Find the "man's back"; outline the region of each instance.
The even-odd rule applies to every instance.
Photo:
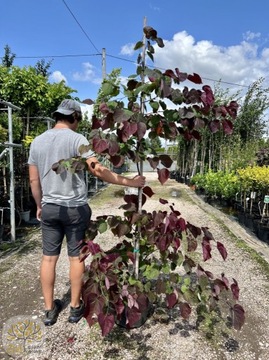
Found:
[[[59,175],[54,172],[51,168],[54,163],[62,159],[66,159],[80,155],[78,150],[81,144],[85,145],[89,144],[86,138],[72,130],[67,128],[55,129],[46,130],[47,131],[35,138],[31,145],[28,163],[31,165],[36,165],[38,168],[42,189],[43,195],[42,203],[54,203],[65,206],[79,206],[85,204],[87,201],[86,185],[84,179],[84,172],[73,174],[66,172]]]

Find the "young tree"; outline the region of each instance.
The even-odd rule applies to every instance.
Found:
[[[94,115],[98,116],[100,113],[99,107],[101,103],[109,101],[112,97],[116,97],[119,93],[120,77],[121,69],[119,68],[114,68],[111,73],[107,75],[105,79],[103,79],[102,84],[103,85],[99,88],[97,97],[95,102],[94,109]]]
[[[256,152],[258,151],[259,143],[263,136],[266,130],[266,111],[269,105],[268,96],[268,89],[262,89],[262,85],[263,79],[259,79],[250,86],[245,97],[238,91],[233,97],[240,104],[237,118],[233,123],[233,129],[227,122],[226,130],[215,127],[216,123],[212,122],[212,129],[210,130],[206,127],[200,131],[201,135],[201,139],[189,139],[186,141],[179,140],[178,145],[178,151],[179,157],[178,161],[179,171],[183,176],[187,174],[191,176],[195,175],[197,172],[202,174],[210,170],[214,171],[223,170],[228,171],[234,169],[238,166],[246,166],[254,161]],[[233,99],[229,93],[229,89],[223,90],[218,83],[214,90],[215,104],[228,103]],[[234,136],[229,136],[230,132]]]
[[[265,113],[269,106],[269,100],[268,96],[269,92],[269,88],[262,88],[262,85],[265,79],[261,78],[250,85],[246,94],[243,98],[239,113],[234,125],[234,132],[238,134],[244,143],[247,143],[248,141],[257,140],[262,138],[266,130],[267,120],[265,117]]]
[[[47,78],[50,76],[51,72],[49,72],[52,62],[52,60],[46,63],[44,59],[40,59],[36,64],[35,67],[37,75],[41,74],[43,76]]]
[[[66,86],[64,82],[57,84],[50,84],[47,78],[42,75],[44,74],[37,74],[36,68],[30,67],[25,67],[21,68],[13,65],[7,72],[5,67],[1,66],[0,69],[0,98],[1,98],[12,103],[22,108],[20,114],[24,121],[24,133],[22,134],[22,138],[29,134],[31,127],[30,118],[49,115],[55,107],[64,97],[68,97],[70,93],[74,92],[74,90]]]
[[[2,58],[2,65],[8,68],[10,68],[13,64],[14,60],[16,56],[15,54],[11,52],[11,49],[7,44],[4,48],[5,53],[3,57]]]
[[[147,316],[150,303],[159,303],[164,302],[169,309],[177,307],[178,312],[185,320],[189,317],[193,306],[197,312],[198,320],[210,323],[212,328],[220,309],[217,303],[224,292],[234,328],[240,329],[244,322],[244,310],[241,305],[237,304],[239,288],[235,278],[231,284],[223,273],[217,278],[199,264],[199,259],[210,260],[213,245],[225,261],[227,252],[223,244],[215,240],[207,227],[198,227],[183,219],[180,212],[165,199],[160,198],[160,204],[164,206],[163,210],[145,211],[143,206],[148,197],[154,196],[154,191],[147,186],[136,194],[124,195],[123,216],[105,215],[91,221],[87,234],[86,244],[81,251],[81,260],[92,254],[91,263],[86,272],[83,296],[86,307],[85,316],[90,326],[98,321],[103,335],[107,335],[117,322],[130,329]],[[182,73],[178,69],[162,71],[146,67],[143,54],[147,53],[153,60],[154,48],[152,43],[156,43],[160,48],[164,46],[162,39],[157,36],[157,31],[147,26],[143,28],[145,40],[136,43],[135,50],[143,49],[139,55],[136,76],[130,76],[123,89],[128,101],[127,107],[121,102],[110,98],[120,90],[105,84],[102,90],[110,101],[99,104],[100,115],[93,118],[93,124],[90,136],[93,149],[95,153],[108,159],[114,166],[122,164],[126,156],[137,165],[139,174],[143,174],[143,161],[148,160],[152,168],[156,170],[160,183],[164,184],[168,179],[172,160],[166,153],[147,158],[148,148],[144,135],[149,132],[151,138],[158,137],[167,140],[175,140],[179,135],[186,139],[200,138],[200,130],[207,126],[213,133],[217,128],[229,133],[237,113],[238,104],[233,101],[223,105],[214,103],[214,96],[210,86],[204,85],[201,90],[185,88],[181,91],[174,87],[188,79],[192,83],[201,84],[202,80],[199,75]],[[120,240],[118,244],[106,252],[94,241],[98,234],[109,229]],[[61,160],[52,167],[59,174],[66,170],[75,171],[86,165],[79,156],[78,158]],[[169,110],[164,99],[168,99],[175,104],[175,108]],[[81,147],[81,153],[87,151],[89,147]]]
[[[159,137],[155,137],[157,138],[148,139],[149,143],[149,148],[150,148],[152,153],[155,154],[160,151],[162,147],[162,143]]]

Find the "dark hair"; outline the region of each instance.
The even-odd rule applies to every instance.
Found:
[[[78,122],[82,120],[82,113],[77,111],[76,111],[70,115],[65,115],[61,113],[57,112],[54,113],[54,119],[57,121],[55,122],[63,120],[66,121],[67,121],[71,124],[72,124],[77,120]]]

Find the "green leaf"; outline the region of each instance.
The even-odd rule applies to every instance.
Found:
[[[184,299],[188,302],[192,304],[198,304],[199,302],[197,295],[195,292],[189,289],[187,289],[184,294]]]
[[[186,276],[188,277],[185,277],[183,281],[186,286],[189,286],[191,284],[191,280],[190,277]]]
[[[105,221],[101,221],[98,225],[98,230],[101,235],[103,233],[107,230],[108,226],[106,221]]]
[[[152,54],[156,53],[155,52],[155,50],[153,46],[149,44],[148,47],[148,51]]]
[[[164,274],[168,274],[172,271],[171,270],[169,263],[168,263],[164,265],[163,263],[162,268],[162,270]]]
[[[154,58],[151,52],[147,51],[147,54],[152,61],[154,62]]]
[[[135,278],[131,276],[128,278],[128,281],[130,285],[134,285],[137,284],[138,280]]]
[[[79,152],[81,155],[87,152],[91,149],[91,146],[89,145],[81,145],[79,148]]]
[[[149,103],[152,108],[155,112],[158,111],[159,107],[159,102],[155,101],[150,101],[150,103]]]
[[[164,43],[162,39],[163,38],[159,38],[159,37],[155,39],[156,41],[156,42],[160,48],[163,48],[164,47]]]
[[[177,266],[181,266],[184,260],[183,254],[180,252],[178,254]]]
[[[186,293],[189,288],[189,286],[188,286],[184,284],[183,284],[180,289],[181,289],[181,291],[184,295],[185,291]]]
[[[157,279],[160,273],[160,271],[155,267],[154,266],[156,265],[149,265],[151,266],[147,266],[145,272],[142,274],[149,280]]]
[[[146,282],[146,284],[144,285],[144,289],[147,293],[151,290],[152,284],[151,286],[151,281],[150,281]]]
[[[205,275],[203,275],[199,277],[199,284],[202,290],[206,288],[209,284],[208,277]]]
[[[104,83],[102,87],[102,91],[105,97],[106,96],[111,96],[114,92],[115,87],[110,83],[106,82],[107,83]]]
[[[135,50],[137,50],[143,47],[144,45],[143,41],[139,41],[135,44],[134,49]]]

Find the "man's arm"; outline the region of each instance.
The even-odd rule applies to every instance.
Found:
[[[37,166],[33,165],[29,165],[29,176],[31,191],[37,207],[36,219],[41,220],[41,205],[42,193],[40,179],[38,170]]]
[[[130,187],[137,187],[135,188],[143,187],[145,184],[145,177],[143,176],[138,175],[133,178],[129,178],[115,173],[99,163],[97,158],[93,157],[87,159],[88,169],[93,175],[104,181],[109,183],[114,184]]]

